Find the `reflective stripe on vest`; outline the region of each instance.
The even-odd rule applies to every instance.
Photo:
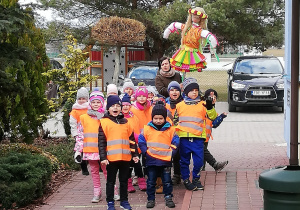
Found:
[[[99,120],[91,117],[88,114],[84,114],[80,116],[80,121],[82,125],[83,129],[83,134],[84,138],[83,143],[83,152],[86,153],[99,153],[98,144],[98,133],[100,122]]]
[[[130,135],[134,132],[132,127],[128,122],[124,124],[118,124],[107,118],[104,118],[100,120],[102,128],[107,139],[107,159],[110,161],[120,161],[118,160],[126,161],[130,161],[132,157],[131,152],[135,152],[130,147],[130,143],[135,144],[135,142],[129,140]]]
[[[188,132],[194,135],[201,135],[205,128],[204,123],[205,118],[206,114],[206,109],[203,105],[203,102],[199,102],[198,104],[192,105],[188,105],[183,101],[176,105],[176,108],[178,116],[179,122],[177,126],[176,125],[176,130],[180,130],[186,132]]]
[[[172,139],[175,134],[175,129],[174,127],[170,127],[170,128],[164,131],[159,131],[150,126],[146,125],[147,126],[144,126],[143,134],[146,140],[147,146],[147,154],[154,158],[161,160],[167,161],[171,161],[172,156],[172,152],[171,143]]]

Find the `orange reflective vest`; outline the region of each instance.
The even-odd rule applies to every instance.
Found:
[[[205,128],[206,109],[207,108],[203,106],[204,101],[200,101],[198,104],[192,105],[188,105],[183,101],[179,103],[176,106],[177,113],[179,117],[179,121],[177,127],[176,125],[176,130],[179,130],[187,132],[200,136]]]
[[[211,137],[213,140],[212,132],[212,125],[213,121],[207,118],[206,119],[206,126],[205,124],[206,128],[206,141],[204,142],[208,142]]]
[[[133,106],[131,106],[130,112],[131,110],[133,114],[137,117],[139,122],[138,124],[139,132],[136,134],[140,134],[141,131],[144,127],[144,125],[147,125],[152,119],[151,115],[152,111],[152,107],[147,108],[149,109],[144,110],[140,110],[136,108]]]
[[[107,118],[104,118],[100,120],[102,128],[107,139],[107,160],[110,161],[130,161],[132,157],[131,152],[135,152],[133,151],[135,150],[130,148],[130,144],[135,144],[135,142],[134,141],[130,141],[129,138],[133,132],[133,129],[129,123],[122,124],[118,124]]]
[[[98,133],[100,122],[98,119],[95,119],[91,117],[87,114],[84,114],[80,116],[80,121],[83,127],[83,133],[84,137],[83,144],[83,152],[86,153],[99,153],[98,144]]]
[[[80,116],[87,113],[88,109],[75,109],[71,111],[69,115],[74,117],[77,121],[78,123],[80,120]]]
[[[134,131],[134,133],[138,135],[140,133],[139,126],[139,122],[138,118],[134,115],[133,116],[129,118],[125,118],[127,119],[129,124],[130,124]]]
[[[177,133],[175,133],[175,129],[174,127],[170,127],[170,128],[164,131],[159,131],[148,125],[145,125],[144,128],[143,133],[147,143],[147,154],[155,158],[166,161],[171,161],[172,155],[172,146],[175,150],[177,147],[171,144],[173,136]]]

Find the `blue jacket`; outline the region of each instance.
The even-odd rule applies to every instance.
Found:
[[[143,134],[143,132],[141,132],[140,136],[139,134],[138,143],[139,147],[142,152],[142,155],[146,157],[146,167],[155,165],[158,166],[164,166],[171,167],[172,165],[172,161],[166,161],[160,160],[151,156],[147,154],[147,143],[145,138]],[[170,128],[171,126],[172,125],[168,122],[166,122],[164,126],[159,130],[157,128],[153,123],[152,121],[148,123],[148,126],[150,126],[154,128],[157,132],[164,131]],[[172,156],[174,156],[178,149],[179,144],[179,137],[176,135],[174,135],[172,139],[171,144],[175,145],[177,148],[177,149],[173,149],[172,154]]]

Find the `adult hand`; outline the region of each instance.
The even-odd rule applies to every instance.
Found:
[[[139,159],[139,157],[133,157],[133,161],[136,163],[138,163]]]

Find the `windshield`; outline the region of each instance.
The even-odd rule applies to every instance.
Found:
[[[249,59],[241,60],[238,62],[236,64],[235,68],[234,73],[247,74],[281,74],[283,73],[283,69],[279,60],[275,59],[271,59],[265,58],[267,59]]]
[[[157,73],[158,67],[141,66],[131,70],[131,72],[129,74],[129,78],[132,79],[132,78],[139,79],[155,79]]]

